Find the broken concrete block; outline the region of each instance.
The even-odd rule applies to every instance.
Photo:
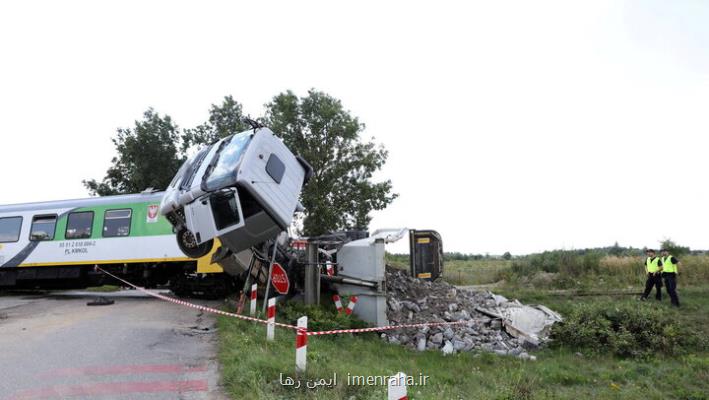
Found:
[[[441,349],[444,355],[449,355],[454,353],[456,351],[455,350],[452,343],[450,341],[446,341],[445,344],[442,349]]]

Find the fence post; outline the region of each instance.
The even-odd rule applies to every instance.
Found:
[[[356,304],[358,299],[357,296],[351,296],[347,307],[345,311],[345,312],[347,315],[351,315]]]
[[[306,371],[307,349],[307,316],[303,316],[297,320],[296,347],[296,372],[300,373],[304,373]]]
[[[335,294],[333,296],[333,300],[335,303],[338,313],[341,313],[343,310],[342,304],[340,299],[339,295]]]
[[[267,341],[273,341],[274,339],[275,331],[275,327],[274,322],[275,324],[276,304],[276,297],[268,299],[267,317],[268,321],[267,328]]]
[[[257,285],[258,284],[254,283],[251,288],[251,293],[250,312],[251,316],[255,316],[256,312],[257,294]]]
[[[407,394],[406,381],[406,373],[400,372],[395,375],[389,378],[388,387],[388,391],[387,400],[408,400]]]

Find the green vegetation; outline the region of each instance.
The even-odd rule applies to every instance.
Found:
[[[329,379],[337,372],[338,385],[331,389],[295,389],[279,384],[279,375],[294,377],[294,332],[278,329],[276,342],[266,343],[264,327],[223,317],[219,319],[224,385],[233,398],[283,399],[380,399],[386,397],[386,387],[347,385],[347,375],[392,375],[401,370],[411,376],[428,375],[428,385],[409,387],[409,398],[414,399],[649,399],[708,399],[709,386],[709,256],[698,253],[683,256],[679,286],[682,308],[671,308],[668,300],[639,302],[637,296],[644,282],[641,256],[620,247],[613,256],[607,251],[551,252],[508,260],[487,257],[462,259],[446,259],[444,279],[456,284],[489,286],[495,284],[494,292],[531,304],[543,304],[565,316],[565,322],[553,328],[554,343],[533,353],[538,360],[529,361],[483,353],[464,353],[446,357],[435,351],[419,352],[380,341],[377,334],[310,337],[308,347],[308,371],[304,379]],[[344,320],[331,311],[290,306],[280,308],[278,320],[292,322],[303,313],[309,313],[311,326],[354,326],[361,322]],[[387,264],[408,269],[408,256],[387,254]]]
[[[500,280],[500,274],[508,270],[512,266],[512,261],[508,260],[474,255],[466,255],[459,253],[447,253],[443,256],[445,260],[444,264],[443,279],[453,284],[460,285],[486,285],[495,283]],[[395,254],[387,253],[385,259],[387,265],[397,268],[405,269],[409,269],[409,254]]]
[[[645,281],[643,264],[645,259],[640,249],[627,249],[615,250],[611,247],[600,249],[546,251],[542,253],[507,260],[500,258],[484,257],[480,259],[459,257],[455,259],[445,259],[443,279],[455,285],[493,285],[497,287],[547,289],[564,289],[582,291],[621,289],[641,290]],[[677,285],[681,288],[690,285],[709,285],[709,256],[700,251],[694,251],[680,258],[681,264]],[[395,267],[408,268],[408,255],[387,254],[387,263]],[[636,254],[618,256],[612,254]]]
[[[294,333],[277,327],[276,342],[265,342],[265,327],[224,317],[219,320],[220,344],[220,358],[225,387],[233,398],[243,399],[380,399],[386,397],[386,387],[346,385],[347,375],[392,375],[400,370],[416,378],[421,374],[430,375],[427,386],[409,387],[409,397],[413,399],[566,399],[570,398],[627,399],[706,399],[709,392],[709,352],[698,346],[694,352],[682,347],[677,355],[659,355],[640,358],[618,357],[596,349],[560,344],[534,353],[538,358],[536,362],[486,354],[468,353],[445,357],[439,352],[418,352],[382,342],[375,334],[310,337],[308,345],[308,371],[305,379],[331,378],[336,372],[339,384],[333,389],[293,389],[279,385],[279,374],[294,377]],[[692,332],[697,336],[707,336],[709,332],[709,318],[706,311],[709,306],[709,286],[682,290],[683,309],[671,309],[666,301],[662,303],[649,302],[641,303],[631,296],[585,296],[577,297],[542,291],[503,291],[504,295],[520,298],[522,302],[543,303],[567,316],[577,308],[605,310],[605,305],[612,304],[624,311],[639,308],[654,314],[653,308],[680,325],[679,335]],[[289,320],[279,314],[278,321]],[[298,310],[287,312],[297,314]]]
[[[90,287],[86,289],[86,291],[93,292],[115,292],[121,290],[121,287],[113,285],[105,285],[101,286],[95,287]]]
[[[580,304],[572,309],[565,317],[565,321],[554,328],[554,346],[589,350],[595,353],[609,353],[624,357],[645,357],[660,353],[666,355],[686,354],[697,348],[705,350],[704,337],[694,330],[685,329],[675,310],[669,310],[665,307],[638,305],[634,303],[605,301]]]
[[[306,96],[300,98],[290,91],[278,94],[267,105],[263,122],[275,132],[294,153],[299,154],[313,166],[315,176],[303,189],[301,200],[304,207],[303,232],[306,236],[314,236],[341,229],[367,229],[371,218],[369,212],[386,208],[398,195],[392,192],[391,180],[373,182],[373,175],[385,164],[388,154],[384,147],[362,137],[365,125],[347,111],[339,100],[323,92],[310,90]]]
[[[501,259],[482,259],[480,260],[460,261],[456,260],[450,261],[446,261],[444,265],[443,279],[452,284],[459,285],[490,285],[499,282],[503,273],[511,268],[512,261]]]

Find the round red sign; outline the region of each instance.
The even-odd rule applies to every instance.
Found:
[[[278,263],[274,263],[272,271],[271,280],[272,285],[276,291],[280,294],[285,295],[288,293],[290,285],[288,277],[286,272],[284,268]]]

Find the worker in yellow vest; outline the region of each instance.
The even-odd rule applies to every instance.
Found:
[[[662,278],[661,276],[662,262],[653,249],[647,249],[646,252],[645,269],[647,277],[644,292],[641,298],[642,301],[648,300],[647,299],[652,290],[653,286],[656,288],[656,293],[655,297],[659,302],[661,299],[661,294]]]
[[[662,261],[662,277],[664,281],[668,295],[669,295],[673,306],[679,307],[680,305],[676,289],[676,278],[678,274],[678,269],[679,261],[669,253],[668,249],[661,249]]]

